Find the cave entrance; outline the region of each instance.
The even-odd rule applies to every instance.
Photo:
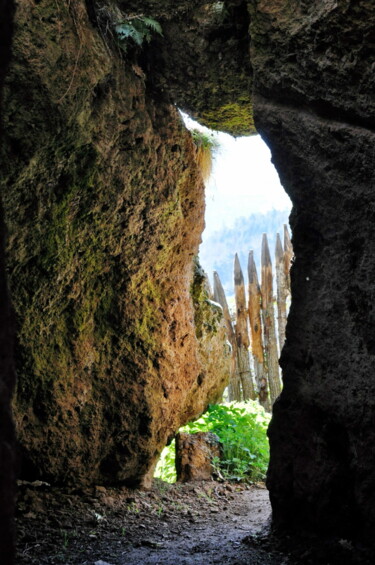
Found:
[[[237,536],[242,531],[257,533],[265,524],[271,511],[268,496],[264,483],[269,457],[267,430],[276,387],[269,377],[271,370],[276,370],[279,381],[280,326],[286,320],[288,283],[285,269],[291,259],[291,245],[287,228],[291,205],[271,161],[270,151],[259,136],[235,139],[223,133],[214,133],[188,120],[198,151],[202,143],[212,148],[212,172],[206,180],[206,225],[199,253],[199,263],[207,274],[205,300],[215,308],[220,307],[227,343],[228,364],[221,363],[216,355],[207,371],[228,370],[229,384],[222,397],[198,419],[181,428],[176,438],[163,452],[156,469],[154,489],[166,488],[166,498],[176,502],[175,524],[177,530],[182,515],[188,517],[193,532],[198,528],[195,548],[199,552],[214,544],[217,556],[225,545],[236,544]],[[270,302],[258,311],[260,329],[257,344],[252,329],[251,310],[254,273],[256,281],[256,304]],[[285,298],[285,320],[281,316],[278,307],[281,262]],[[185,535],[179,536],[177,551],[183,552],[186,544]],[[210,169],[207,157],[203,162],[203,175]],[[271,281],[271,298],[262,296]],[[273,320],[273,334],[267,333],[269,318]],[[255,354],[260,346],[262,353],[261,361]],[[227,562],[223,550],[219,562]]]
[[[206,273],[204,298],[214,309],[219,307],[226,342],[222,350],[223,363],[220,358],[220,351],[210,360],[205,368],[209,376],[218,371],[227,372],[227,386],[221,399],[196,421],[182,428],[176,440],[164,450],[157,467],[155,476],[172,483],[178,479],[183,481],[193,477],[199,462],[193,461],[195,454],[202,461],[201,449],[210,451],[208,468],[201,471],[209,477],[212,463],[214,477],[221,481],[245,482],[263,481],[268,465],[268,440],[266,435],[272,405],[281,388],[281,377],[278,360],[285,336],[285,325],[290,299],[289,265],[293,255],[287,225],[292,204],[279,181],[278,175],[272,164],[270,151],[259,135],[236,139],[224,133],[213,132],[184,116],[185,123],[192,133],[206,187],[206,204],[205,227],[199,252],[199,263]],[[211,452],[211,434],[216,434],[222,444],[219,450]],[[189,434],[197,434],[197,445],[189,438]],[[210,342],[210,335],[203,330],[204,338]],[[202,160],[202,151],[208,153]]]
[[[278,175],[272,163],[270,150],[259,135],[234,139],[225,133],[217,133],[213,150],[213,164],[211,176],[206,184],[206,202],[205,227],[199,252],[200,263],[210,278],[211,298],[222,306],[229,341],[233,352],[233,368],[226,398],[231,401],[249,399],[259,400],[268,412],[281,390],[281,377],[278,361],[285,339],[285,330],[291,295],[289,271],[293,253],[288,226],[291,207],[291,201],[280,183]]]

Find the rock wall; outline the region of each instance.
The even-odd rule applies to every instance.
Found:
[[[203,224],[203,183],[195,162],[194,146],[175,106],[156,87],[148,64],[155,44],[145,42],[141,50],[132,44],[124,57],[110,25],[124,17],[114,3],[25,1],[18,5],[13,61],[6,80],[2,185],[8,230],[8,267],[17,320],[17,367],[19,378],[15,403],[15,415],[22,460],[22,476],[64,483],[139,483],[149,472],[162,448],[180,425],[202,412],[209,401],[220,393],[224,384],[215,377],[203,379],[190,292],[193,257],[197,251]]]
[[[255,124],[271,148],[274,161],[283,183],[293,202],[291,221],[295,259],[292,270],[292,304],[287,327],[287,340],[281,358],[285,388],[275,406],[270,430],[271,458],[268,480],[275,526],[298,530],[305,529],[346,537],[364,536],[371,541],[375,520],[375,453],[373,449],[375,412],[374,303],[375,256],[374,95],[374,40],[375,6],[370,2],[292,1],[260,1],[251,2],[251,34],[255,92]]]
[[[198,353],[202,369],[199,378],[201,385],[206,382],[206,387],[210,387],[209,397],[212,404],[219,403],[222,399],[224,389],[228,385],[231,372],[232,359],[231,346],[228,340],[227,330],[221,306],[217,303],[212,301],[212,294],[207,276],[200,265],[197,257],[194,263],[194,274],[191,288],[194,310],[194,320],[195,332],[198,342]]]
[[[246,3],[242,0],[228,0],[224,2],[203,2],[183,17],[166,18],[163,24],[165,39],[160,45],[160,50],[153,52],[152,67],[157,70],[155,81],[159,89],[166,93],[184,110],[204,124],[213,129],[227,132],[233,135],[247,135],[255,133],[252,103],[252,70],[249,57],[250,41],[248,30],[249,26],[249,16]]]
[[[375,455],[373,450],[375,409],[373,281],[375,277],[374,244],[374,31],[375,7],[369,1],[301,0],[229,0],[225,2],[181,1],[57,2],[52,0],[19,1],[13,62],[8,77],[5,95],[2,189],[8,227],[8,267],[18,326],[17,362],[19,377],[15,407],[19,441],[23,452],[23,475],[67,483],[116,482],[138,483],[149,472],[160,450],[179,425],[200,412],[221,387],[202,377],[202,358],[196,337],[191,296],[192,264],[203,225],[203,187],[194,159],[194,148],[173,103],[201,117],[204,123],[237,134],[254,132],[251,109],[254,101],[255,125],[272,149],[274,163],[294,205],[291,220],[295,258],[292,273],[293,300],[282,358],[284,389],[275,407],[270,431],[271,461],[268,478],[275,526],[334,533],[344,538],[358,535],[370,540],[375,522]],[[139,48],[132,46],[124,57],[113,30],[113,23],[130,14],[146,14],[161,22],[164,34]]]
[[[15,493],[15,446],[14,429],[11,411],[11,400],[15,382],[14,360],[13,356],[14,338],[14,325],[6,279],[4,249],[5,251],[5,229],[2,206],[0,202],[0,501],[0,552],[2,563],[6,565],[12,565],[14,561],[14,515]],[[9,0],[0,0],[0,120],[3,113],[2,89],[11,53],[11,42],[13,26],[14,2]]]

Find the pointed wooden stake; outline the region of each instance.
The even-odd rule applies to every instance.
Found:
[[[285,341],[285,332],[287,316],[287,311],[286,302],[288,291],[288,283],[285,270],[285,256],[281,241],[279,234],[277,233],[275,255],[276,260],[275,262],[276,272],[277,294],[278,327],[279,347],[280,353]]]
[[[249,302],[248,306],[251,335],[252,351],[254,362],[255,379],[260,403],[266,410],[270,410],[270,404],[268,394],[268,388],[267,377],[264,370],[263,341],[262,335],[261,308],[262,299],[255,262],[254,260],[253,251],[250,251],[248,259],[249,298]]]
[[[237,366],[237,345],[233,326],[224,290],[219,276],[217,272],[214,272],[214,301],[220,304],[223,310],[224,321],[226,325],[228,340],[230,342],[232,349],[232,356],[231,371],[228,388],[229,394],[229,401],[241,401],[241,391],[240,378]]]
[[[287,283],[287,290],[289,295],[291,293],[290,278],[290,271],[292,260],[294,254],[293,252],[293,248],[288,228],[286,224],[284,224],[284,267],[285,275]]]
[[[262,256],[261,260],[262,266],[262,279],[261,284],[263,309],[264,347],[266,355],[266,362],[271,399],[272,405],[281,391],[281,384],[279,374],[278,355],[275,328],[274,303],[273,290],[273,283],[272,264],[268,244],[267,235],[263,233],[262,246]]]
[[[236,300],[236,338],[238,353],[238,364],[244,400],[251,399],[256,400],[255,390],[250,367],[249,348],[250,345],[247,319],[248,315],[246,303],[246,299],[244,279],[238,256],[236,253],[234,264],[235,302]]]

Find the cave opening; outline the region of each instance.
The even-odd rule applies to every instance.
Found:
[[[201,473],[207,478],[211,475],[220,480],[264,480],[268,462],[268,442],[266,435],[272,405],[281,389],[281,374],[278,361],[285,337],[285,325],[290,303],[290,289],[289,268],[292,256],[292,249],[287,226],[291,203],[279,180],[277,173],[272,164],[270,151],[259,135],[235,139],[227,134],[210,130],[183,114],[184,122],[192,133],[206,189],[205,229],[199,251],[198,261],[205,273],[205,300],[221,311],[228,349],[224,353],[232,361],[223,369],[228,372],[227,385],[216,406],[210,405],[204,415],[183,427],[172,442],[163,450],[155,472],[155,477],[170,482],[191,480],[196,472],[190,458],[196,446],[185,445],[189,455],[184,452],[184,443],[189,443],[188,434],[201,434],[218,432],[222,453],[214,452],[213,463],[204,469],[197,470],[197,478]],[[260,305],[266,302],[266,297],[261,298],[270,280],[258,284],[257,270],[263,277],[271,277],[271,303],[267,310],[260,307],[255,323],[261,327],[253,331],[250,305],[254,298],[251,284],[255,271],[256,287],[255,301]],[[246,265],[248,257],[253,261],[248,264],[248,282],[244,282],[241,263]],[[199,150],[203,143],[209,154],[202,166]],[[260,260],[266,245],[268,252],[266,271]],[[284,312],[280,315],[279,305],[280,291],[284,292]],[[280,252],[284,279],[280,281]],[[275,249],[275,258],[270,259],[269,247]],[[270,335],[268,318],[272,318],[273,331]],[[276,274],[271,266],[276,263]],[[285,238],[281,244],[280,232]],[[216,355],[215,364],[220,364]],[[271,355],[274,365],[270,366]]]
[[[362,542],[373,547],[375,475],[374,428],[375,369],[373,301],[375,276],[373,47],[374,12],[373,3],[240,0],[220,2],[166,2],[18,1],[13,56],[8,70],[12,1],[2,0],[5,51],[0,54],[0,75],[7,74],[2,96],[2,202],[7,230],[7,272],[17,327],[17,352],[13,355],[13,321],[4,277],[2,281],[1,364],[0,495],[0,548],[13,564],[14,438],[10,406],[17,358],[18,385],[12,406],[19,440],[42,481],[20,483],[18,527],[22,548],[19,563],[87,563],[144,563],[207,563],[207,542],[215,563],[249,562],[249,550],[236,554],[240,541],[236,504],[224,527],[220,508],[235,500],[238,484],[230,488],[186,486],[184,502],[159,482],[159,491],[135,493],[129,486],[144,477],[160,447],[180,425],[199,413],[212,391],[204,369],[204,348],[198,351],[196,338],[203,340],[216,326],[214,304],[198,290],[203,278],[197,266],[196,312],[189,293],[191,260],[197,250],[202,224],[203,199],[191,142],[180,124],[177,106],[189,108],[207,123],[237,133],[256,127],[272,148],[273,159],[294,204],[292,221],[296,258],[293,269],[293,303],[282,360],[285,383],[270,430],[273,453],[268,477],[275,527],[318,534],[324,543],[333,536],[324,553],[301,553],[311,563],[366,563],[359,550]],[[215,536],[200,524],[216,515],[220,524]],[[95,13],[98,8],[110,33],[104,37]],[[280,562],[280,557],[267,557],[267,565]],[[137,35],[132,20],[143,25]],[[182,554],[175,551],[183,539]]]

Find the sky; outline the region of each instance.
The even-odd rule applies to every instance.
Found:
[[[280,183],[276,170],[272,164],[270,151],[259,135],[234,139],[229,134],[217,133],[217,138],[220,144],[215,156],[211,177],[206,187],[206,228],[203,234],[203,240],[213,233],[224,227],[232,227],[237,218],[256,213],[263,213],[273,209],[280,210],[290,210],[291,206],[290,200]]]
[[[206,185],[206,193],[205,229],[202,235],[202,242],[200,246],[199,255],[202,266],[211,278],[214,269],[225,270],[219,275],[225,278],[228,270],[232,270],[232,254],[239,253],[244,264],[241,237],[240,233],[237,242],[233,242],[228,235],[217,235],[225,228],[233,228],[238,218],[247,218],[254,214],[264,214],[273,210],[286,212],[283,222],[287,224],[292,204],[281,184],[276,170],[272,163],[270,150],[259,135],[237,138],[221,132],[212,132],[194,121],[182,113],[184,121],[189,129],[197,128],[212,134],[218,142],[218,149],[214,151],[213,167],[210,179]],[[256,261],[260,262],[260,252],[262,235],[260,232],[255,241],[248,242],[254,250]],[[225,258],[228,245],[238,247],[230,250],[230,255],[219,268],[218,260]],[[270,246],[274,246],[274,239],[280,228],[275,226],[275,233],[268,233]],[[227,282],[227,293],[232,284]]]
[[[277,171],[271,162],[271,154],[268,147],[259,135],[236,138],[221,132],[215,132],[214,136],[219,141],[219,147],[215,152],[211,177],[206,186],[206,211],[205,216],[206,226],[203,236],[203,240],[224,227],[232,227],[238,217],[248,216],[255,213],[264,213],[270,210],[291,210],[291,201],[280,183]],[[214,133],[192,120],[188,115],[181,113],[188,129],[197,128],[207,132]]]
[[[260,262],[262,233],[253,236],[252,241],[247,241],[248,231],[238,235],[236,242],[227,234],[222,233],[223,228],[233,228],[239,218],[247,218],[254,214],[264,214],[273,210],[280,211],[279,216],[286,212],[282,223],[287,224],[292,205],[290,199],[281,185],[277,171],[271,162],[270,150],[259,135],[237,138],[221,132],[212,132],[183,114],[183,119],[189,129],[197,128],[212,134],[217,139],[219,146],[215,151],[211,176],[206,186],[206,199],[205,226],[199,251],[200,262],[212,282],[212,272],[218,270],[225,288],[229,301],[233,295],[233,283],[232,279],[234,254],[238,251],[243,268],[247,265],[248,244],[253,249],[256,262]],[[270,248],[274,248],[276,232],[282,233],[280,226],[275,226],[275,233],[268,233]],[[246,253],[242,250],[245,242]],[[241,241],[244,235],[246,242]]]

